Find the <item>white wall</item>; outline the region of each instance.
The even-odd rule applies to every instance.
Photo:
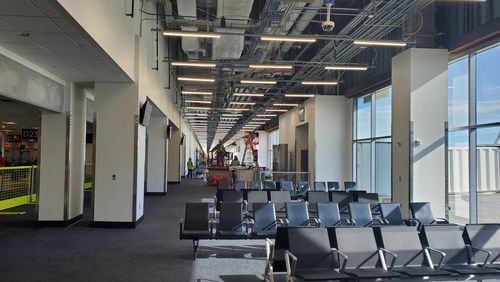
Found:
[[[151,119],[147,129],[148,134],[147,143],[147,172],[146,191],[149,193],[162,193],[166,192],[166,169],[165,165],[167,152],[166,151],[166,141],[167,143],[166,134],[167,120],[163,117],[155,117]]]
[[[342,182],[352,180],[352,137],[351,133],[352,125],[352,99],[348,99],[343,96],[322,96],[318,95],[316,98],[316,104],[315,131],[316,135],[315,140],[316,145],[315,166],[316,170],[315,177],[315,181],[337,181]]]
[[[100,46],[122,69],[131,79],[136,80],[135,62],[134,57],[130,55],[134,53],[134,35],[139,28],[134,28],[139,25],[140,19],[138,9],[140,4],[136,2],[136,17],[132,18],[124,15],[130,13],[131,6],[129,0],[88,0],[84,1],[64,0],[57,0],[61,5],[82,27]]]
[[[137,160],[136,175],[136,185],[134,193],[135,201],[135,217],[132,221],[136,221],[141,218],[144,214],[144,186],[145,170],[146,148],[146,127],[138,124],[137,127],[137,131],[138,137],[136,147]]]
[[[257,147],[258,149],[258,159],[259,167],[267,167],[268,161],[268,149],[269,151],[268,142],[268,133],[265,131],[258,131],[259,135],[259,143]],[[269,168],[267,169],[271,169],[273,168]]]

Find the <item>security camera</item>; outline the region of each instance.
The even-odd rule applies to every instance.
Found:
[[[331,9],[332,5],[336,2],[334,0],[330,0],[330,2],[326,3],[327,13],[327,15],[326,20],[321,23],[321,26],[324,32],[330,32],[334,30],[335,25],[334,21],[332,21],[330,16],[331,14]]]
[[[323,21],[321,24],[321,26],[323,30],[323,31],[328,32],[334,31],[333,30],[335,26],[335,23],[332,21]]]

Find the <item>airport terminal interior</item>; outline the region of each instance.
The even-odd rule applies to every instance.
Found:
[[[0,281],[194,281],[199,282],[308,281],[500,281],[500,0],[483,0],[0,0]]]

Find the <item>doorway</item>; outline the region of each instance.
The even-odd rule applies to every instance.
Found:
[[[296,158],[295,165],[295,170],[298,172],[309,172],[309,152],[308,147],[309,149],[308,138],[308,123],[305,123],[296,127],[295,134],[295,154]]]

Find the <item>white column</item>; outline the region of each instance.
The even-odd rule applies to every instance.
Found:
[[[163,117],[155,117],[150,120],[147,132],[148,132],[147,145],[147,174],[146,189],[147,193],[166,193],[166,144],[167,140],[166,135],[167,118]]]
[[[65,210],[67,201],[66,180],[67,174],[66,170],[67,150],[67,118],[66,114],[43,112],[41,117],[40,144],[40,178],[38,198],[38,219],[41,221],[62,221],[67,219],[67,213]]]
[[[94,223],[103,225],[117,223],[136,224],[138,214],[136,209],[143,206],[140,188],[137,183],[145,181],[142,177],[145,164],[141,147],[146,131],[138,123],[139,98],[137,84],[133,83],[95,83],[95,95],[94,108],[96,113],[95,160],[95,178],[93,198],[93,217]]]
[[[437,49],[421,49],[413,48],[401,53],[393,58],[392,65],[392,121],[392,155],[393,201],[402,203],[406,213],[409,201],[430,201],[435,216],[443,217],[445,213],[445,180],[444,123],[447,119],[447,80],[448,54],[447,50]]]
[[[181,131],[173,125],[171,125],[173,130],[172,135],[172,139],[168,140],[168,175],[167,173],[168,178],[168,182],[172,182],[176,183],[181,181],[181,177],[180,173],[181,167],[181,147],[180,143],[182,135]]]

